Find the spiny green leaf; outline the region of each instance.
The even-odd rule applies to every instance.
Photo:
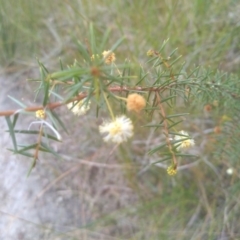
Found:
[[[182,56],[181,54],[180,56],[176,58],[172,63],[171,61],[170,67],[172,67]]]
[[[87,48],[79,41],[77,41],[77,44],[79,51],[83,57],[86,61],[86,62],[90,62],[91,61]]]
[[[20,149],[13,152],[18,154],[20,153],[23,154],[21,153],[28,151],[26,150],[35,149],[36,148],[38,144],[36,143],[34,143],[34,144],[23,147]]]
[[[179,49],[177,48],[173,50],[169,55],[170,58],[173,54],[174,56],[174,53]]]
[[[43,80],[43,86],[44,90],[43,88],[44,93],[43,104],[43,106],[46,106],[48,102],[49,98],[49,94],[50,80],[51,79],[47,78]]]
[[[161,151],[159,150],[163,148],[168,145],[167,144],[165,141],[164,143],[154,148],[148,152],[148,153],[152,155],[154,153],[158,151]]]
[[[53,79],[57,79],[59,81],[68,81],[73,78],[76,77],[82,76],[88,73],[89,71],[89,69],[77,67],[72,67],[72,68],[62,71],[55,72],[50,75],[50,78]]]
[[[39,131],[33,130],[14,130],[15,133],[23,134],[38,135],[39,133]],[[61,142],[59,139],[49,134],[44,132],[42,136],[45,137],[46,137],[55,141]],[[9,132],[9,130],[6,131]]]
[[[162,162],[172,159],[172,156],[168,156],[166,157],[161,159],[156,161],[157,162],[153,162],[152,164],[156,164]]]
[[[67,129],[62,121],[58,115],[59,114],[57,114],[53,111],[48,111],[49,114],[48,115],[49,117],[56,127],[58,126],[58,124],[63,128],[66,133],[68,133]]]
[[[96,54],[97,52],[96,40],[94,28],[92,23],[90,23],[90,30],[89,28],[90,38],[91,50],[92,54]]]
[[[8,125],[9,132],[12,139],[13,144],[15,152],[16,150],[17,152],[17,144],[15,135],[14,130],[14,126],[11,121],[10,116],[5,116],[6,121]]]
[[[41,142],[41,145],[40,150],[43,151],[51,153],[58,158],[62,158],[61,155],[60,155],[47,145],[45,143]]]
[[[125,39],[125,37],[122,37],[118,40],[117,41],[111,48],[111,51],[114,51]]]
[[[19,115],[20,114],[14,114],[13,116],[13,120],[12,124],[13,128],[15,128]]]
[[[17,154],[18,154],[29,157],[34,157],[34,155],[30,153],[24,152],[17,152]],[[7,148],[7,150],[12,151],[10,152],[16,153],[14,149],[11,149]]]
[[[81,91],[82,88],[85,83],[90,80],[90,78],[86,78],[88,79],[85,79],[71,87],[71,89],[70,89],[68,94],[66,98],[65,97],[65,102],[69,101],[69,100],[77,95],[79,91]]]
[[[161,99],[161,103],[165,102],[176,97],[177,97],[177,95],[173,95],[164,99]]]
[[[175,114],[166,116],[167,119],[178,117],[183,116],[189,115],[189,113],[182,113],[178,114]]]
[[[191,154],[190,154],[176,153],[175,156],[184,157],[195,157],[195,158],[199,157],[199,156]]]
[[[7,96],[16,103],[23,108],[26,108],[26,105],[20,101],[13,97],[9,95]]]
[[[165,40],[164,41],[159,51],[160,52],[164,49],[166,45],[169,40],[169,38]]]
[[[179,120],[181,121],[176,122],[171,125],[168,126],[168,129],[170,129],[175,126],[182,122],[183,122],[183,120]]]
[[[109,27],[105,32],[102,38],[102,41],[99,47],[101,51],[104,51],[105,50],[105,46],[111,32],[111,30]]]

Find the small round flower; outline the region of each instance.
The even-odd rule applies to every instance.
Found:
[[[44,110],[38,110],[35,112],[35,116],[40,119],[46,119],[46,114]]]
[[[182,130],[178,133],[182,135],[180,136],[181,135],[176,135],[174,138],[175,141],[179,141],[174,144],[176,147],[177,151],[178,151],[182,150],[187,149],[195,145],[195,144],[194,140],[190,138],[188,133]]]
[[[67,104],[68,109],[69,109],[76,115],[80,116],[86,114],[86,113],[90,108],[91,101],[90,103],[90,101],[86,102],[85,102],[86,100],[84,99],[78,102],[79,101],[76,101],[72,102]]]
[[[132,93],[134,94],[129,94],[127,100],[127,110],[130,111],[134,111],[138,113],[139,112],[146,106],[146,100],[140,95],[136,93]]]
[[[234,172],[233,168],[228,168],[226,171],[226,172],[228,175],[232,175]]]
[[[114,53],[109,50],[108,51],[104,51],[102,54],[105,60],[106,65],[107,64],[110,64],[114,62],[116,60],[115,55]]]
[[[147,52],[147,56],[150,57],[154,56],[154,51],[152,50],[148,50]]]
[[[177,168],[172,165],[168,167],[167,170],[168,175],[173,176],[174,174],[175,176],[177,172]]]
[[[125,116],[124,115],[122,116],[116,117],[116,119],[115,120],[110,122],[106,122],[99,126],[99,132],[105,136],[103,138],[105,142],[109,142],[110,141],[114,143],[121,143],[128,140],[128,138],[132,137],[133,135],[133,125],[131,120]]]

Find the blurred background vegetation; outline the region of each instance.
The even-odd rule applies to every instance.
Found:
[[[50,239],[144,239],[189,240],[202,239],[211,240],[240,239],[239,227],[240,197],[238,150],[237,141],[227,154],[215,151],[227,147],[221,143],[222,136],[215,128],[210,135],[207,130],[214,129],[224,116],[220,111],[209,111],[202,106],[201,112],[188,109],[192,114],[191,119],[186,120],[185,127],[197,133],[193,136],[200,149],[196,150],[201,159],[196,166],[182,170],[174,178],[167,176],[165,170],[156,166],[146,169],[120,168],[135,163],[143,167],[148,164],[149,157],[146,153],[154,143],[162,140],[149,130],[140,127],[147,123],[144,116],[135,117],[137,137],[130,145],[125,144],[122,148],[116,149],[102,144],[101,138],[93,136],[92,131],[97,129],[94,111],[79,120],[62,111],[65,122],[72,121],[69,127],[70,137],[68,136],[61,147],[61,154],[73,156],[75,160],[60,168],[57,163],[49,169],[46,164],[38,165],[38,169],[51,176],[52,180],[57,179],[66,171],[65,183],[56,181],[54,189],[67,187],[71,189],[72,195],[60,208],[72,205],[71,221],[67,222],[69,229],[55,232],[53,226]],[[22,72],[22,79],[29,77],[23,69],[37,69],[36,57],[52,69],[59,68],[59,57],[66,64],[72,64],[75,59],[82,59],[75,43],[78,41],[87,42],[89,25],[93,23],[96,29],[96,35],[100,42],[107,29],[111,30],[108,43],[109,49],[120,37],[125,36],[125,40],[116,52],[118,64],[127,59],[134,63],[144,64],[146,60],[146,52],[150,49],[158,50],[164,40],[169,39],[165,52],[171,53],[175,47],[185,63],[183,71],[188,71],[195,66],[201,65],[209,69],[239,76],[240,72],[240,3],[236,0],[171,0],[167,1],[147,0],[90,0],[37,1],[33,0],[0,0],[0,55],[1,71],[8,74]],[[89,158],[96,151],[98,152],[90,159],[103,164],[99,166],[79,165],[80,158]],[[102,165],[114,162],[116,168],[107,168]],[[76,166],[76,170],[67,172],[68,167]],[[234,169],[231,176],[225,172],[230,168]],[[235,116],[235,124],[239,124],[239,117]],[[65,216],[56,215],[56,220]],[[56,161],[49,157],[48,161]],[[11,80],[17,84],[16,79]],[[81,221],[77,218],[81,215]]]

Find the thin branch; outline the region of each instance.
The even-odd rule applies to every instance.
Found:
[[[22,112],[34,112],[39,110],[48,109],[54,109],[61,106],[66,104],[67,103],[72,102],[78,100],[80,100],[86,97],[87,95],[87,93],[84,93],[80,94],[76,97],[65,103],[66,102],[55,102],[47,104],[44,108],[44,106],[37,106],[29,107],[22,109]],[[2,111],[0,113],[0,117],[3,116],[9,116],[14,115],[20,112],[20,109],[16,110],[12,110]]]
[[[157,102],[159,106],[161,114],[163,118],[164,130],[166,141],[168,148],[172,156],[172,157],[174,168],[177,168],[177,162],[175,154],[173,150],[172,149],[172,145],[170,141],[168,129],[168,125],[165,112],[163,106],[161,102],[161,100],[160,96],[158,92],[155,92],[157,100]]]
[[[34,155],[34,161],[32,167],[33,168],[34,168],[38,159],[38,156],[39,150],[41,146],[41,141],[43,133],[43,124],[41,124],[38,137],[37,144]]]
[[[160,53],[156,51],[154,51],[154,54],[160,58],[166,68],[169,69],[171,78],[173,80],[175,80],[175,78],[172,72],[171,66],[166,59],[164,59]]]
[[[78,97],[73,98],[67,102],[55,102],[47,104],[45,107],[41,105],[42,106],[33,106],[21,109],[14,110],[0,111],[0,117],[3,116],[9,116],[14,115],[20,112],[34,112],[40,110],[47,109],[51,109],[51,110],[64,105],[70,102],[82,100],[83,98],[87,97],[87,93],[82,93],[77,96]],[[146,92],[144,91],[152,92],[156,92],[161,90],[166,89],[176,84],[175,82],[174,84],[170,84],[167,88],[166,86],[162,88],[160,87],[136,87],[130,88],[126,86],[119,87],[119,86],[112,87],[108,88],[108,91],[113,92],[120,92],[127,91],[125,92],[133,91],[137,91]]]

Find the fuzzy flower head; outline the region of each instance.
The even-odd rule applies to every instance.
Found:
[[[124,115],[122,116],[116,117],[114,121],[108,122],[106,122],[99,126],[99,132],[105,136],[103,138],[105,142],[121,143],[127,141],[128,139],[129,138],[133,136],[133,125],[131,120],[125,116]]]
[[[90,109],[90,105],[91,103],[89,100],[87,103],[85,99],[82,100],[78,102],[79,101],[75,101],[67,104],[68,109],[70,109],[74,114],[79,116],[84,115],[85,115],[88,110]]]
[[[174,138],[175,141],[179,141],[174,144],[176,147],[177,151],[179,151],[187,149],[195,145],[195,144],[194,140],[190,138],[188,133],[182,130],[178,133],[182,135],[180,136],[181,135],[176,135]]]
[[[226,172],[228,175],[232,175],[234,173],[234,169],[232,168],[228,168],[226,171]]]
[[[115,54],[109,50],[108,51],[104,51],[102,54],[105,60],[105,63],[109,65],[110,64],[114,62],[115,62],[116,58],[115,59]]]
[[[138,113],[146,106],[146,100],[140,95],[136,93],[132,93],[134,94],[129,94],[127,100],[127,110],[130,111],[134,111]]]
[[[168,167],[167,170],[168,175],[173,176],[174,174],[175,176],[177,172],[177,168],[172,165]]]
[[[150,57],[154,56],[154,51],[152,50],[148,50],[147,52],[147,56]]]
[[[35,116],[40,119],[46,119],[46,114],[44,110],[39,110],[35,112]]]

